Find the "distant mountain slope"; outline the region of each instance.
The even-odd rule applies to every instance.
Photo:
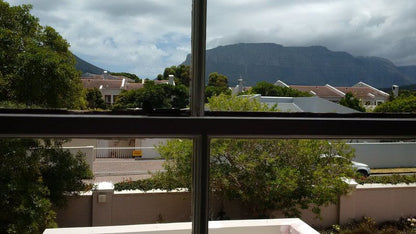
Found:
[[[413,66],[399,66],[398,69],[400,71],[404,74],[411,78],[411,79],[416,81],[416,65],[411,65]],[[414,83],[416,83],[415,81]]]
[[[310,85],[322,85],[329,84],[337,86],[349,86],[361,81],[365,82],[376,87],[388,87],[394,84],[402,85],[407,84],[411,84],[412,80],[406,75],[399,71],[393,63],[386,59],[375,57],[355,57],[345,52],[333,52],[322,46],[300,47],[285,47],[277,44],[269,43],[251,43],[245,44],[237,44],[217,47],[213,49],[207,50],[206,67],[206,73],[217,72],[224,74],[229,78],[229,84],[233,85],[237,84],[237,79],[241,76],[244,80],[246,85],[253,85],[260,81],[274,82],[279,79],[289,84]],[[190,64],[190,55],[188,55],[184,64]]]
[[[86,73],[99,74],[103,74],[104,69],[100,68],[85,61],[75,55],[74,56],[77,62],[75,66],[77,70],[80,70],[83,74]]]

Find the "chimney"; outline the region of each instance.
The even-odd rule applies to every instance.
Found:
[[[238,80],[237,91],[238,93],[242,93],[243,91],[243,79],[241,78],[239,79]]]
[[[108,79],[109,75],[107,70],[104,70],[103,73],[103,77],[104,79]]]
[[[399,86],[395,85],[393,85],[392,88],[393,97],[398,97],[399,93]]]
[[[174,77],[174,75],[169,75],[169,79],[168,84],[175,86]]]

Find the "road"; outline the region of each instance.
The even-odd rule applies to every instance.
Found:
[[[144,159],[137,160],[133,159],[104,159],[96,159],[93,164],[94,179],[89,182],[96,183],[106,181],[115,183],[128,180],[134,180],[145,179],[151,177],[151,173],[163,170],[162,163],[163,165],[164,160]]]

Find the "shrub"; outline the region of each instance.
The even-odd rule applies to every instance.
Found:
[[[374,183],[389,184],[393,184],[404,183],[408,184],[412,183],[416,183],[416,175],[402,175],[394,174],[390,176],[379,176],[365,177],[361,177],[355,178],[358,184],[370,184]]]

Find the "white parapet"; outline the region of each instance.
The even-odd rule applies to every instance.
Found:
[[[296,234],[317,234],[318,232],[298,218],[290,218],[286,219],[269,219],[247,220],[212,221],[209,222],[209,229],[211,234],[247,234],[251,233],[274,234],[287,234],[291,233]],[[150,224],[135,225],[115,226],[92,227],[78,228],[68,228],[48,229],[44,231],[44,234],[88,234],[95,233],[118,234],[131,234],[135,233],[140,234],[160,234],[164,233],[169,234],[169,233],[176,234],[187,234],[191,233],[192,224],[189,222],[184,222],[182,223]]]

